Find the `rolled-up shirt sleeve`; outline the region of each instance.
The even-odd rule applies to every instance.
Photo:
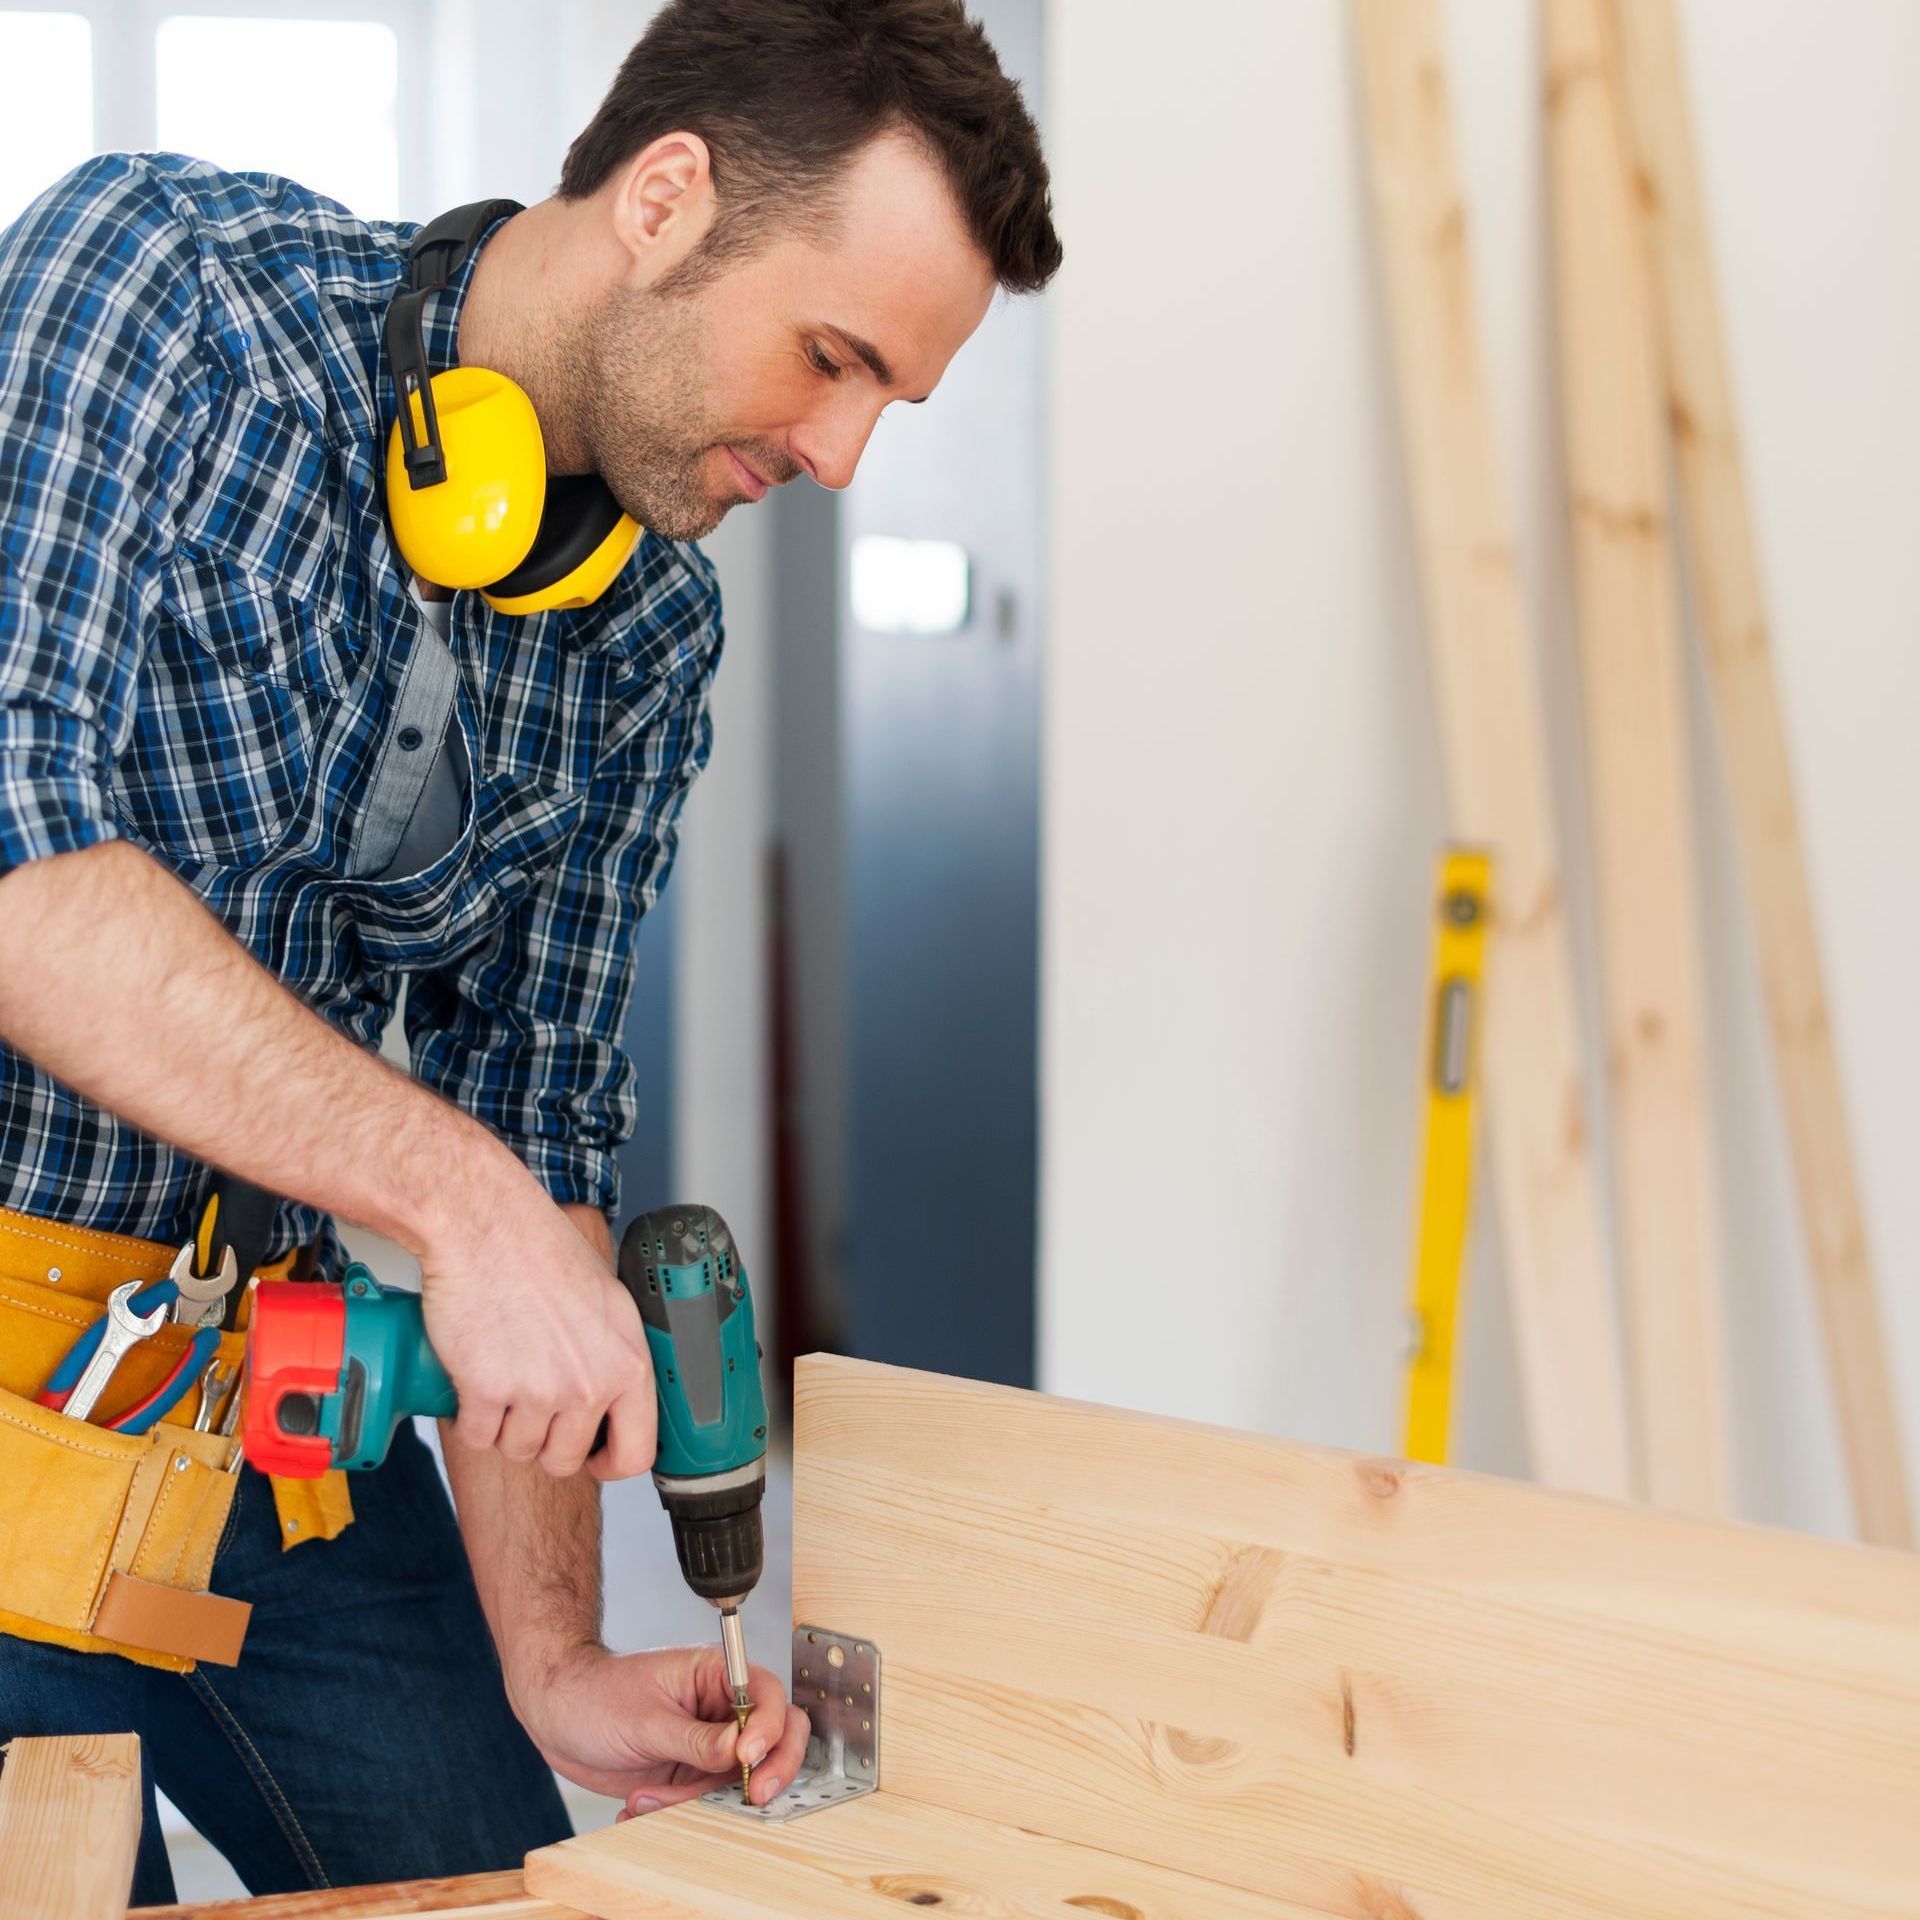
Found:
[[[199,263],[194,235],[135,156],[107,155],[88,162],[43,193],[0,237],[0,871],[117,837],[108,791],[115,753],[130,731],[136,678],[159,600],[175,510],[191,472],[194,370],[199,317]]]
[[[635,1076],[622,1040],[633,989],[635,931],[665,883],[674,857],[681,806],[711,747],[709,694],[722,643],[717,596],[707,598],[700,641],[683,649],[662,696],[594,770],[581,821],[556,864],[478,947],[442,969],[408,977],[406,1021],[414,1074],[502,1136],[556,1202],[591,1205],[610,1215],[618,1204],[617,1148],[631,1135],[638,1115]]]

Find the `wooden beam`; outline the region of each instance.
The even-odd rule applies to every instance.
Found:
[[[881,1793],[798,1823],[789,1838],[720,1814],[654,1816],[529,1859],[528,1887],[604,1915],[898,1915],[884,1875],[951,1875],[955,1910],[1015,1915],[1320,1913],[1453,1920],[1732,1920],[1796,1912],[1843,1920],[1914,1913],[1920,1863],[1920,1562],[1910,1556],[1678,1516],[850,1361],[811,1358],[797,1369],[795,1601],[798,1617],[873,1638],[884,1658]],[[993,1874],[998,1834],[1020,1830],[1071,1847],[1075,1895],[1017,1851]],[[1146,1874],[1129,1883],[1125,1862],[1189,1878],[1180,1900]],[[853,1849],[830,1900],[831,1852]]]
[[[396,1916],[428,1916],[428,1920],[587,1920],[577,1912],[527,1895],[520,1869],[495,1873],[413,1880],[133,1909],[130,1920],[390,1920]]]
[[[1557,310],[1576,601],[1596,861],[1618,1253],[1628,1313],[1641,1492],[1658,1505],[1708,1515],[1727,1510],[1719,1249],[1710,1145],[1680,619],[1666,480],[1665,436],[1643,244],[1633,210],[1600,0],[1543,0],[1542,46]]]
[[[0,1920],[125,1920],[143,1817],[139,1739],[131,1733],[13,1739],[6,1747],[0,1770]]]
[[[1492,851],[1500,881],[1490,923],[1482,1064],[1494,1180],[1534,1466],[1543,1481],[1566,1488],[1621,1495],[1630,1490],[1625,1399],[1612,1302],[1602,1255],[1561,881],[1555,847],[1536,665],[1527,634],[1484,374],[1439,21],[1433,0],[1357,0],[1354,15],[1369,124],[1378,242],[1389,298],[1402,419],[1454,838]]]
[[[1665,387],[1692,571],[1797,1182],[1798,1197],[1858,1525],[1863,1538],[1883,1545],[1913,1547],[1914,1524],[1835,1047],[1741,451],[1725,336],[1686,96],[1683,61],[1670,0],[1613,0],[1611,15],[1636,165],[1637,200],[1650,242]]]
[[[528,1856],[529,1883],[614,1920],[893,1920],[918,1910],[1005,1920],[1095,1920],[1104,1915],[1145,1920],[1327,1920],[1324,1914],[1221,1883],[881,1793],[789,1825],[749,1829],[737,1817],[695,1804],[584,1836]]]

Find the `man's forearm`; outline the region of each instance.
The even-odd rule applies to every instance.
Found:
[[[418,1254],[441,1218],[476,1208],[488,1183],[527,1177],[513,1156],[478,1123],[326,1025],[245,952],[179,881],[136,847],[112,843],[19,866],[0,879],[0,1032],[10,1044],[86,1096],[152,1135],[260,1185],[368,1226]]]
[[[470,1563],[511,1694],[545,1677],[556,1663],[581,1647],[599,1644],[601,1629],[601,1507],[599,1483],[584,1474],[557,1481],[534,1465],[511,1462],[497,1452],[446,1446],[443,1451]],[[610,1267],[613,1246],[607,1222],[595,1208],[571,1205],[562,1209]]]

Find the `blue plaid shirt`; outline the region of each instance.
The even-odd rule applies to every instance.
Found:
[[[288,180],[223,172],[177,155],[111,155],[86,162],[0,234],[0,869],[112,839],[128,840],[162,862],[299,998],[359,1044],[377,1046],[403,979],[413,1072],[501,1135],[557,1200],[617,1206],[613,1152],[636,1120],[635,1078],[621,1048],[635,927],[667,876],[681,801],[709,751],[708,691],[721,646],[718,588],[701,552],[648,536],[615,587],[590,609],[507,618],[466,592],[452,603],[453,708],[471,774],[456,841],[416,874],[381,878],[394,848],[368,801],[392,755],[422,749],[420,729],[405,725],[409,663],[434,644],[383,526],[378,467],[392,413],[381,320],[405,277],[410,226],[364,221]],[[170,1240],[186,1237],[204,1172],[0,1046],[0,1204],[99,1228]],[[450,367],[472,260],[427,309],[431,364]],[[298,1126],[261,1061],[259,1124]],[[279,1247],[322,1230],[317,1215],[282,1208]]]

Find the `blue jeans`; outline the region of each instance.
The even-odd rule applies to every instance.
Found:
[[[518,1867],[526,1852],[572,1831],[552,1776],[512,1714],[447,1493],[428,1448],[406,1426],[382,1468],[354,1476],[355,1522],[336,1539],[282,1552],[272,1491],[265,1477],[245,1467],[213,1574],[214,1590],[254,1605],[240,1664],[177,1674],[0,1635],[0,1737],[134,1730],[142,1738],[144,1817],[133,1895],[135,1905],[171,1902],[174,1886],[155,1812],[154,1788],[164,1791],[257,1894]]]

